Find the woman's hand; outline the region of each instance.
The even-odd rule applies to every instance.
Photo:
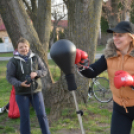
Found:
[[[79,63],[76,64],[78,68],[84,67]]]
[[[21,83],[21,86],[24,87],[30,87],[32,85],[30,84],[26,84],[27,81],[25,81]]]
[[[31,79],[34,79],[37,75],[37,73],[35,72],[31,72],[30,77],[31,75]]]

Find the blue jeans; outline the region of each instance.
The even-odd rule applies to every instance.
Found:
[[[47,118],[45,110],[44,101],[43,97],[42,92],[37,92],[39,93],[36,93],[32,95],[31,94],[29,95],[16,95],[16,100],[19,108],[20,114],[20,130],[21,134],[30,134],[30,117],[29,110],[30,102],[34,108],[35,112],[36,110],[36,114],[38,118],[38,119],[42,132],[42,134],[50,134],[50,132]]]

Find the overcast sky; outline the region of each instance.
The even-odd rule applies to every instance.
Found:
[[[52,2],[57,1],[55,2],[60,3],[64,1],[62,0],[52,0]],[[107,0],[102,0],[105,1],[109,1]]]
[[[65,7],[66,7],[63,1],[64,0],[51,0],[52,9],[52,13],[55,9],[58,13],[59,12],[63,13],[63,9],[64,11],[64,13],[67,14],[67,9]],[[60,6],[57,6],[57,8],[54,6],[60,4]],[[109,0],[103,0],[105,2]],[[64,10],[63,7],[63,3],[64,4]],[[64,18],[64,19],[68,19],[66,18],[68,17]],[[52,17],[52,19],[53,19],[53,18]]]

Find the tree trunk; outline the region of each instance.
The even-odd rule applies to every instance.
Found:
[[[103,6],[103,10],[105,14],[106,12],[106,14],[108,21],[109,28],[113,28],[118,24],[116,23],[120,22],[120,11],[119,4],[120,0],[111,0],[110,3],[111,1],[111,6],[105,6],[107,5]]]
[[[38,36],[40,40],[43,45],[43,47],[46,53],[48,51],[49,45],[50,36],[51,24],[51,0],[38,0],[38,10],[37,17],[38,15],[37,20],[37,30]]]
[[[124,0],[122,1],[121,14],[121,21],[125,20],[126,18],[127,9],[128,5],[126,4],[128,4],[128,0]]]
[[[44,91],[50,88],[53,81],[52,77],[51,76],[47,62],[46,53],[43,48],[42,44],[40,42],[37,34],[34,28],[31,23],[31,21],[25,11],[23,4],[21,0],[13,1],[15,0],[3,0],[1,1],[0,2],[0,13],[4,22],[5,25],[8,33],[12,41],[14,48],[16,48],[17,42],[20,37],[24,37],[25,38],[30,42],[32,51],[33,51],[39,55],[42,59],[45,65],[47,70],[48,70],[48,75],[43,79],[44,87]]]
[[[31,18],[34,26],[37,31],[36,27],[37,29],[37,10],[38,10],[37,6],[36,2],[37,4],[37,0],[31,0],[32,10],[30,11],[32,11],[30,15]]]
[[[45,105],[51,108],[51,119],[55,119],[58,118],[59,114],[60,116],[63,108],[64,109],[67,106],[73,105],[73,108],[75,108],[74,105],[72,98],[69,91],[67,89],[67,85],[64,77],[62,76],[57,83],[54,83],[53,79],[49,70],[46,53],[38,37],[37,33],[34,28],[26,12],[25,11],[24,4],[23,6],[22,0],[0,0],[0,12],[8,33],[11,38],[14,48],[16,48],[17,42],[17,41],[20,37],[24,37],[25,38],[30,42],[32,51],[33,51],[39,55],[42,59],[48,71],[48,72],[47,76],[43,78],[43,93],[45,100]],[[58,109],[56,112],[55,109]],[[62,104],[61,102],[62,99]],[[64,96],[64,100],[63,98]]]
[[[30,43],[31,45],[31,49],[41,57],[46,66],[48,70],[48,74],[43,80],[44,88],[43,92],[45,100],[46,107],[50,107],[51,111],[51,118],[54,119],[59,118],[57,117],[61,115],[62,109],[71,107],[75,109],[73,97],[67,89],[67,86],[66,81],[64,77],[64,74],[62,74],[58,82],[54,83],[50,73],[49,68],[47,62],[46,53],[47,46],[45,50],[42,44],[42,42],[38,37],[38,35],[31,23],[31,21],[28,16],[23,5],[22,0],[1,0],[0,3],[0,12],[4,21],[8,33],[11,38],[13,44],[16,49],[16,43],[19,38],[19,37],[23,37],[27,39]],[[83,50],[88,52],[89,56],[90,62],[93,62],[94,58],[95,49],[97,41],[97,37],[99,30],[99,28],[101,12],[102,1],[98,0],[85,0],[81,1],[81,0],[77,1],[71,0],[72,1],[68,1],[69,21],[69,38],[70,38],[72,42],[74,42],[77,47]],[[79,97],[76,99],[81,101],[81,97],[83,97],[85,102],[86,102],[87,93],[88,87],[88,79],[81,77],[76,75],[76,81],[78,89],[76,92],[77,96]],[[47,17],[45,13],[46,18],[49,19],[51,18]],[[44,22],[48,24],[49,21]],[[45,26],[42,27],[46,30]],[[50,6],[50,2],[48,5]],[[46,31],[43,33],[47,33]],[[42,14],[42,12],[39,13]],[[46,34],[43,35],[46,36]],[[47,15],[49,14],[48,12]]]
[[[92,63],[94,60],[96,48],[98,36],[99,31],[101,14],[102,6],[102,0],[66,0],[65,2],[67,6],[68,10],[68,27],[69,25],[68,32],[68,36],[71,41],[77,46],[75,47],[82,49],[82,50],[87,52],[89,56],[90,63]],[[81,93],[82,91],[82,96],[85,96],[82,98],[86,98],[83,100],[86,100],[87,96],[87,92],[89,85],[89,79],[87,79],[83,77],[78,76],[77,72],[76,75],[77,80],[76,78],[78,88]]]

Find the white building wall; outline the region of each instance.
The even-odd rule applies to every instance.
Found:
[[[12,43],[0,43],[0,52],[13,52],[14,50],[13,45],[12,47]]]

